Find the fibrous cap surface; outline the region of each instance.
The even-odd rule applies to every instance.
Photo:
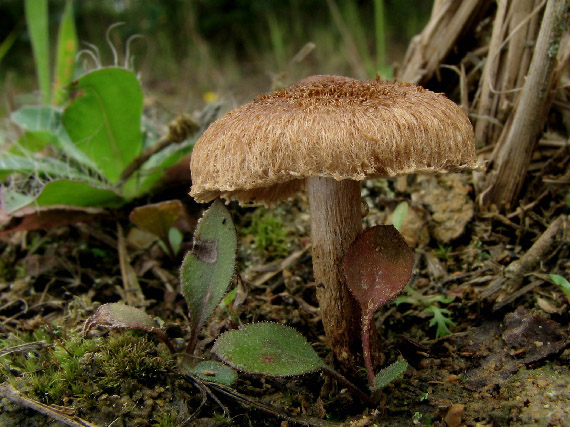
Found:
[[[474,169],[479,167],[476,158],[472,125],[463,111],[446,97],[413,85],[379,81],[361,81],[339,76],[311,76],[292,86],[267,95],[261,95],[249,103],[231,111],[211,125],[201,137],[193,149],[191,165],[193,185],[190,193],[198,202],[206,202],[218,197],[237,200],[243,203],[251,202],[271,204],[290,197],[303,186],[307,177],[329,177],[338,180],[363,180],[374,177],[389,177],[412,173],[440,173]]]

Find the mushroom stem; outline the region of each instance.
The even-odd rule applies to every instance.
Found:
[[[312,177],[307,180],[311,219],[311,235],[313,247],[313,268],[322,320],[329,345],[343,368],[354,371],[359,363],[355,357],[360,351],[359,341],[360,309],[345,283],[342,260],[347,249],[362,230],[360,186],[358,181],[349,180],[337,181],[331,178]]]

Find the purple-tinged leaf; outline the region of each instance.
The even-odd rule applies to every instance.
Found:
[[[405,287],[411,277],[414,260],[413,251],[409,247],[400,233],[391,225],[378,225],[368,229],[358,236],[346,252],[343,262],[345,276],[348,287],[361,307],[362,311],[362,326],[361,335],[363,350],[363,355],[370,387],[374,386],[375,379],[370,351],[370,332],[373,315],[378,308],[395,298]]]
[[[413,252],[399,232],[391,225],[380,225],[370,228],[359,235],[347,251],[344,258],[344,270],[348,287],[364,311],[375,311],[380,307],[393,299],[402,292],[411,277],[414,260]]]

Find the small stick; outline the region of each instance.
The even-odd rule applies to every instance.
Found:
[[[6,382],[0,384],[0,395],[2,395],[14,403],[34,410],[66,425],[73,427],[98,427],[97,425],[84,420],[76,416],[67,414],[66,412],[74,409],[70,408],[61,408],[61,409],[47,405],[25,397],[10,384]]]
[[[351,392],[361,400],[369,405],[373,407],[377,406],[377,402],[373,398],[366,394],[355,385],[342,375],[338,372],[326,365],[321,367],[322,372],[334,379],[351,390]]]
[[[559,215],[521,258],[510,263],[505,269],[506,277],[502,277],[492,282],[489,287],[489,291],[482,294],[483,298],[489,297],[500,290],[501,292],[496,299],[496,303],[492,310],[496,310],[503,306],[502,302],[519,289],[524,279],[524,275],[530,272],[547,255],[555,249],[553,247],[556,242],[558,234],[565,231],[568,226],[568,220],[565,215]]]

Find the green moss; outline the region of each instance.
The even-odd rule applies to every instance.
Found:
[[[272,213],[260,208],[252,216],[250,226],[244,229],[244,233],[253,235],[253,241],[256,249],[263,255],[270,258],[284,256],[288,253],[287,240],[287,230],[283,223],[283,221]]]
[[[32,398],[48,404],[65,405],[73,404],[85,409],[96,408],[101,405],[98,399],[105,394],[121,394],[152,387],[157,384],[165,381],[167,370],[173,367],[174,360],[168,352],[146,335],[129,332],[113,333],[104,338],[85,339],[79,331],[71,330],[65,334],[49,333],[43,328],[19,337],[11,336],[0,341],[0,359],[0,374],[3,380],[9,380],[18,390]],[[45,344],[32,344],[23,350],[14,350],[15,346],[40,341]]]

